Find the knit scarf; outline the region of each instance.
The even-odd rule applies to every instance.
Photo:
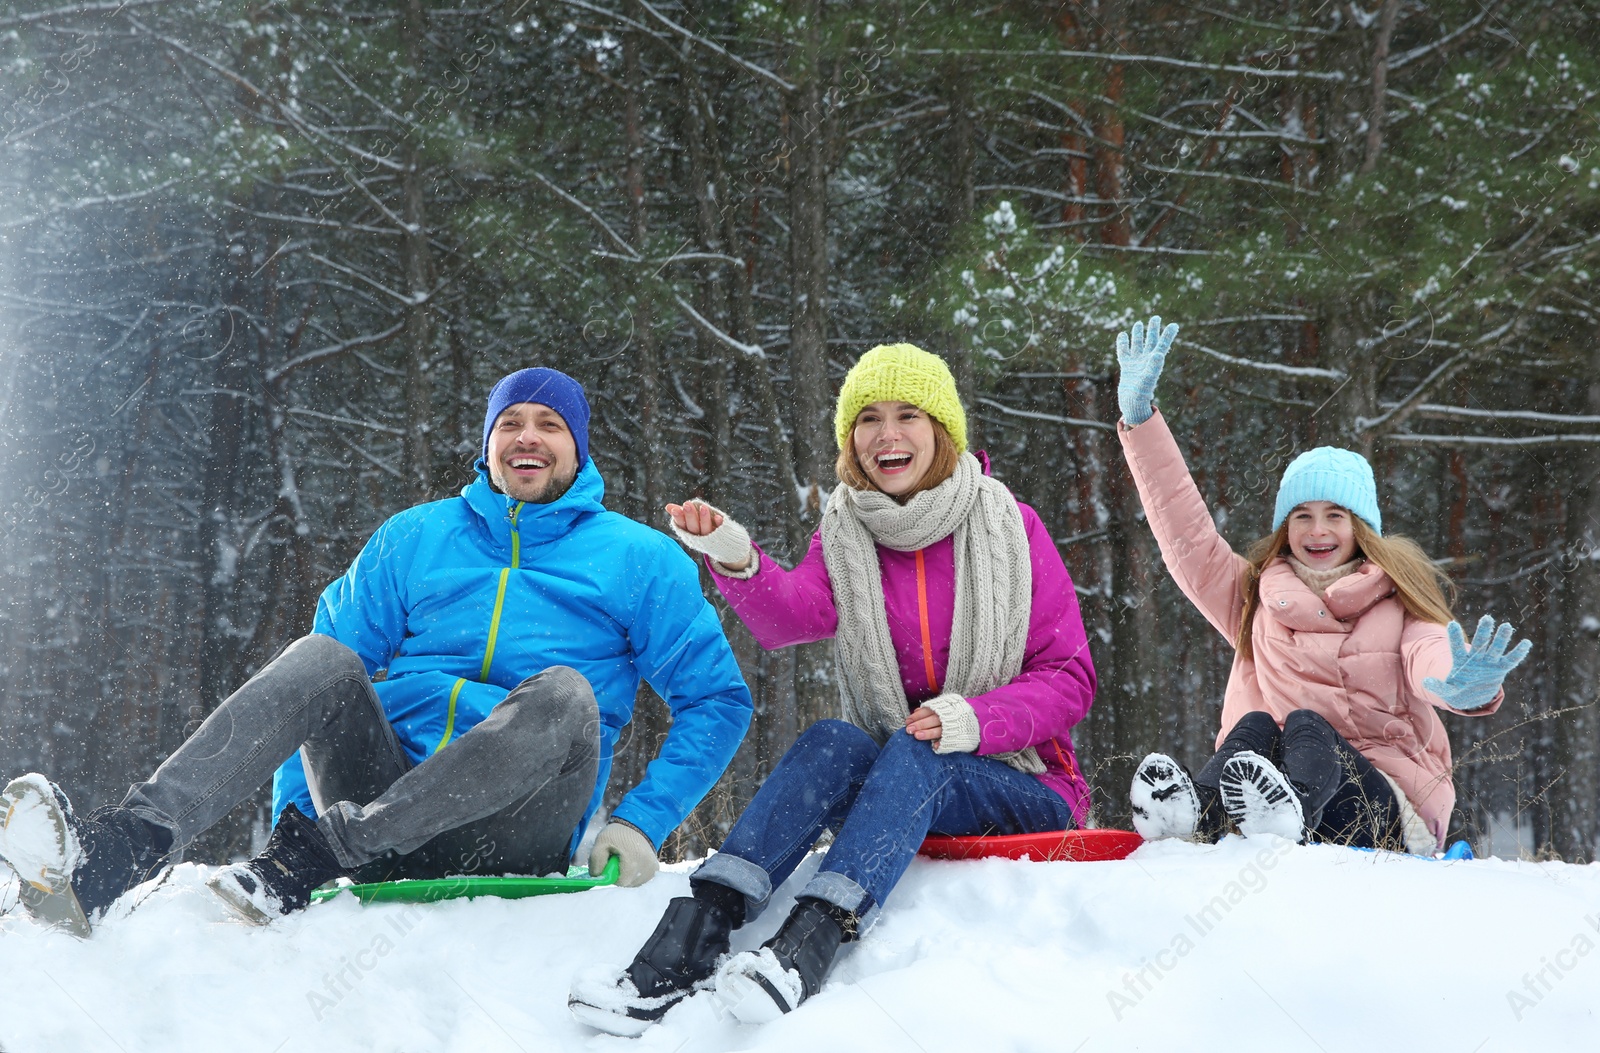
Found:
[[[823,551],[838,614],[835,648],[843,716],[881,742],[903,727],[910,709],[889,630],[881,570],[874,543],[896,551],[918,551],[954,534],[955,606],[944,689],[969,699],[1010,682],[1021,672],[1031,611],[1031,558],[1020,510],[1005,486],[985,476],[975,456],[963,453],[951,478],[901,504],[881,492],[840,486],[831,494],[821,525]],[[1046,770],[1033,746],[992,756],[1025,773],[1040,774]]]
[[[1357,571],[1365,561],[1361,558],[1356,558],[1344,564],[1324,570],[1318,570],[1308,566],[1292,556],[1286,556],[1286,561],[1294,572],[1306,586],[1325,600],[1327,588],[1337,581]]]

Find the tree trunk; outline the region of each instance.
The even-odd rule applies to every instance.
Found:
[[[404,171],[402,175],[403,213],[406,226],[403,243],[407,303],[404,309],[403,343],[405,358],[406,426],[404,440],[404,473],[410,498],[417,503],[432,498],[431,434],[433,417],[430,366],[432,327],[430,298],[433,278],[433,262],[429,244],[423,157],[415,135],[406,136]],[[409,0],[403,25],[408,64],[414,76],[421,80],[426,26],[421,0]]]
[[[823,98],[819,31],[820,0],[803,0],[795,6],[806,27],[799,54],[792,57],[790,75],[799,85],[787,101],[791,278],[790,317],[790,365],[792,400],[796,416],[794,432],[797,494],[803,502],[799,512],[813,518],[821,509],[822,494],[832,480],[831,391],[827,367],[827,294],[829,271],[827,217],[826,125]]]
[[[1120,109],[1125,90],[1125,67],[1118,62],[1109,66],[1106,74],[1103,103],[1096,108],[1095,133],[1095,168],[1097,196],[1101,199],[1101,240],[1106,244],[1125,247],[1132,243],[1131,217],[1125,182],[1125,128]],[[1097,22],[1101,30],[1103,48],[1120,52],[1126,49],[1126,27],[1121,2],[1104,4],[1101,17]]]
[[[659,515],[665,496],[664,463],[662,452],[666,444],[661,434],[660,393],[662,382],[661,352],[655,335],[653,301],[642,267],[635,270],[633,330],[638,350],[634,361],[637,377],[637,408],[643,473],[642,504],[645,521]],[[625,180],[631,244],[642,257],[648,254],[648,217],[645,203],[644,168],[645,147],[640,94],[644,85],[638,55],[640,41],[635,33],[623,35],[624,132],[626,153]]]
[[[803,40],[790,57],[789,79],[798,86],[785,100],[789,155],[787,163],[790,231],[790,383],[796,475],[788,503],[798,542],[820,515],[824,493],[833,481],[832,395],[827,352],[829,258],[827,220],[827,121],[824,107],[820,33],[820,0],[799,0],[792,8],[804,21]],[[797,652],[795,687],[801,728],[837,710],[830,647],[808,644]],[[805,544],[795,544],[792,554],[796,560],[805,553]]]
[[[714,107],[692,54],[685,54],[684,74],[689,83],[685,120],[690,165],[689,178],[695,206],[696,237],[700,252],[717,255],[726,254],[719,208],[727,193]],[[704,465],[707,487],[714,500],[722,500],[721,488],[727,483],[732,471],[733,415],[730,400],[732,375],[737,366],[736,352],[695,325],[694,338],[701,369],[701,403],[706,412],[706,427],[710,439]],[[696,287],[699,313],[725,329],[729,329],[728,264],[719,261],[703,264]]]
[[[1365,145],[1365,155],[1360,171],[1364,174],[1372,172],[1375,168],[1383,146],[1383,128],[1386,117],[1386,99],[1389,53],[1400,0],[1385,0],[1380,14],[1371,75],[1372,94]]]
[[[202,586],[200,621],[200,697],[186,715],[195,728],[217,703],[239,685],[233,682],[235,660],[233,596],[239,570],[232,529],[240,517],[240,482],[247,425],[256,410],[255,380],[243,334],[248,303],[247,276],[254,265],[249,241],[240,239],[228,246],[227,267],[233,272],[227,294],[227,309],[221,314],[215,340],[213,384],[207,428],[207,452],[201,480],[202,495],[195,539]]]
[[[1545,656],[1535,654],[1530,664],[1541,663],[1556,670],[1559,709],[1568,710],[1561,722],[1558,744],[1561,768],[1565,771],[1553,833],[1556,850],[1569,860],[1593,860],[1600,854],[1600,824],[1597,820],[1595,802],[1600,799],[1600,643],[1600,454],[1591,446],[1573,455],[1577,466],[1567,502],[1568,527],[1564,554],[1557,566],[1565,608],[1561,620],[1564,631],[1557,653]],[[1600,349],[1592,353],[1586,413],[1600,416]]]
[[[950,144],[951,150],[949,225],[952,231],[959,230],[972,220],[975,204],[975,130],[971,112],[971,89],[967,75],[957,68],[949,71],[951,119]],[[977,412],[980,383],[974,363],[970,337],[960,327],[949,324],[947,319],[942,338],[962,402],[967,411],[968,447],[979,450],[984,444],[982,424]]]

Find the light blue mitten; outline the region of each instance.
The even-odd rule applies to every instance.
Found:
[[[1147,325],[1134,323],[1131,334],[1124,332],[1117,334],[1116,348],[1120,371],[1117,395],[1122,416],[1128,425],[1137,426],[1150,418],[1155,387],[1168,352],[1180,328],[1174,323],[1162,329],[1160,316],[1152,316]]]
[[[1524,660],[1532,647],[1531,641],[1525,640],[1507,652],[1514,630],[1509,622],[1502,623],[1496,630],[1493,617],[1486,615],[1480,619],[1469,651],[1460,623],[1453,621],[1446,627],[1454,661],[1451,672],[1444,681],[1431,677],[1424,679],[1423,686],[1456,709],[1466,711],[1478,709],[1493,701],[1508,673]]]

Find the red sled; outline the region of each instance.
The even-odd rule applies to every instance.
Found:
[[[1073,829],[1027,834],[979,836],[929,835],[920,848],[920,855],[938,859],[962,859],[992,857],[1049,861],[1106,861],[1124,859],[1143,843],[1141,837],[1133,831],[1110,829]]]

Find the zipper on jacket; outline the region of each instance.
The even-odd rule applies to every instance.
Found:
[[[520,568],[520,534],[516,522],[525,502],[518,502],[508,516],[511,526],[511,567],[502,569],[500,573],[484,657],[478,678],[479,682],[487,682],[496,645],[510,571]],[[461,689],[468,681],[464,678],[458,678],[453,687],[448,704],[446,727],[443,736],[433,752],[441,751],[451,740],[457,712],[457,702]]]
[[[914,553],[917,578],[917,592],[922,649],[928,686],[931,692],[937,694],[939,690],[935,675],[928,604],[924,554],[923,550],[918,550]]]
[[[1058,759],[1068,775],[1076,780],[1077,777],[1075,767],[1062,749],[1057,739],[1051,739],[1051,745],[1054,750]]]
[[[436,753],[443,749],[451,740],[457,709],[457,700],[461,690],[468,681],[464,678],[457,678],[454,684],[449,698],[446,727],[440,741],[431,753]]]

